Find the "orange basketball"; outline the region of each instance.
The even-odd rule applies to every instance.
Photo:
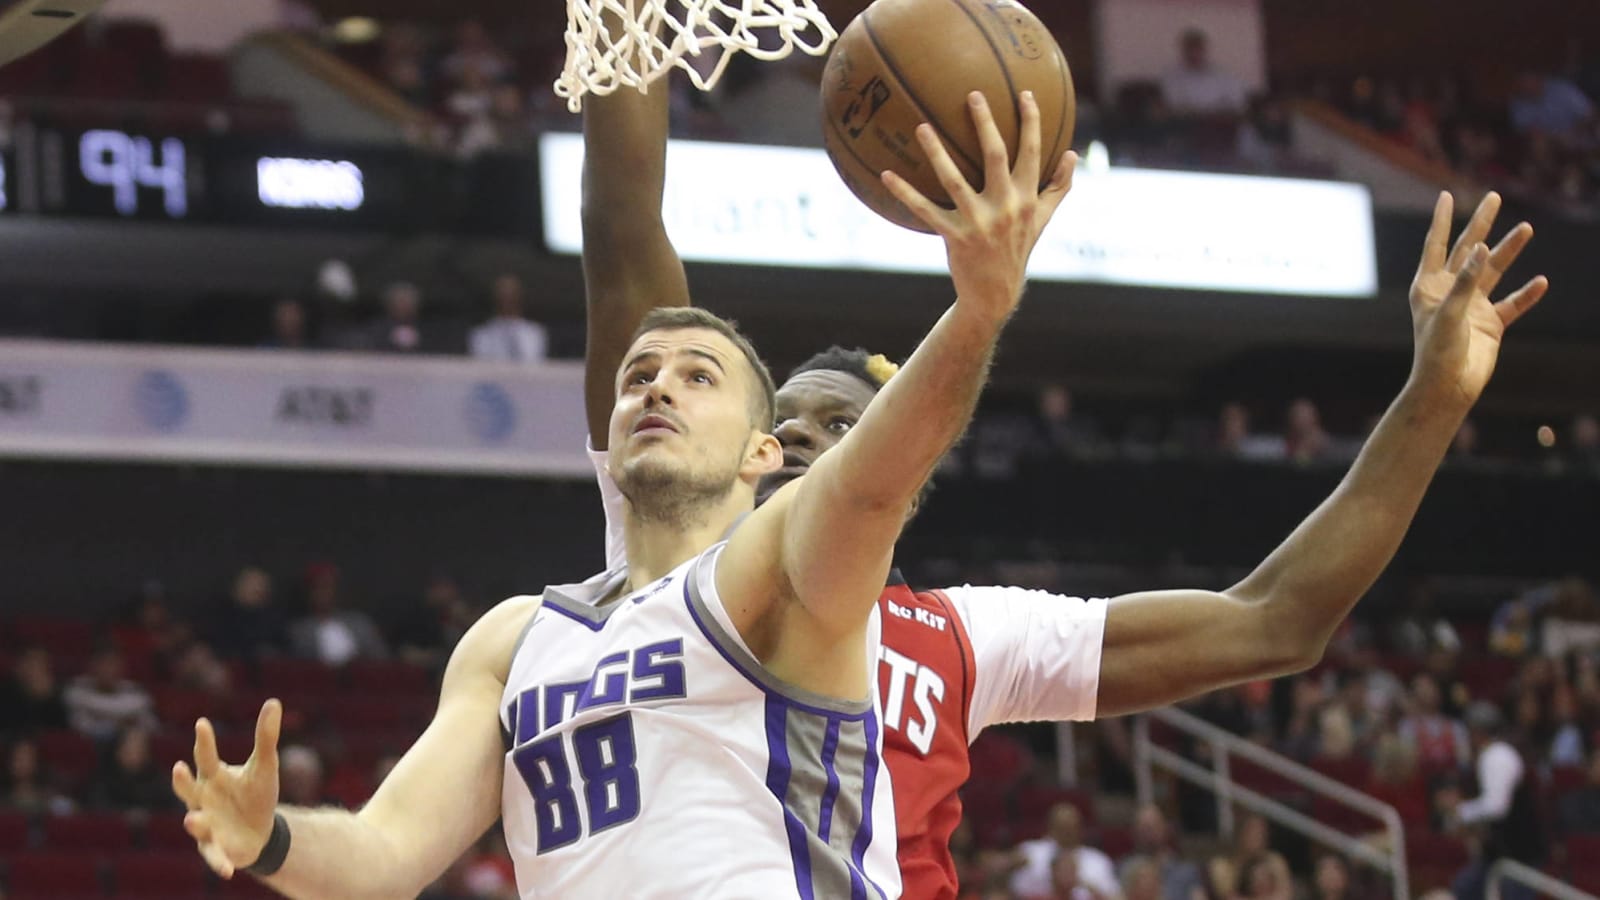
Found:
[[[1033,90],[1041,112],[1041,178],[1047,183],[1072,139],[1076,108],[1072,78],[1064,54],[1046,27],[1016,0],[876,0],[843,31],[829,57],[822,85],[824,143],[837,170],[852,191],[873,210],[896,224],[920,231],[929,230],[881,184],[880,172],[890,168],[935,202],[951,205],[913,133],[922,121],[933,125],[957,166],[973,185],[982,186],[982,152],[966,99],[974,89],[985,93],[1014,160],[1017,151],[1021,120],[1020,93]]]

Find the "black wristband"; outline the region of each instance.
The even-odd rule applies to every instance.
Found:
[[[290,830],[287,822],[281,813],[275,813],[273,827],[269,839],[255,862],[244,869],[247,873],[261,877],[267,877],[277,873],[284,863],[289,852],[291,840]]]

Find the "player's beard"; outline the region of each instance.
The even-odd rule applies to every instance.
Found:
[[[646,457],[629,460],[617,475],[617,484],[639,522],[681,528],[689,527],[703,520],[705,513],[725,499],[738,483],[741,457],[721,466],[675,465],[670,461]]]

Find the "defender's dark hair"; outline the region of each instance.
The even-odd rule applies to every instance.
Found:
[[[882,355],[871,354],[863,348],[848,349],[837,344],[816,354],[791,371],[789,378],[811,371],[838,371],[857,377],[877,392],[898,372],[899,367]]]

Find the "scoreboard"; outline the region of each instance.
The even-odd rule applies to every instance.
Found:
[[[35,215],[188,224],[282,227],[302,226],[336,230],[518,235],[532,234],[538,223],[538,167],[532,154],[487,154],[465,161],[408,148],[384,145],[318,145],[295,139],[181,135],[115,128],[61,128],[25,123],[0,144],[0,216]]]

